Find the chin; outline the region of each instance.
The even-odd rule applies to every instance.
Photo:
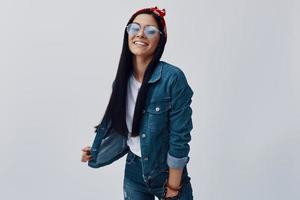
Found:
[[[134,52],[133,54],[136,56],[145,56],[148,55],[142,52]]]
[[[133,55],[138,56],[146,56],[149,54],[147,52],[140,50],[135,50],[135,49],[131,51],[133,54]]]

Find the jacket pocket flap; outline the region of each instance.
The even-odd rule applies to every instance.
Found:
[[[159,114],[163,113],[167,111],[171,108],[171,104],[170,100],[159,100],[161,101],[156,101],[151,103],[147,105],[146,110],[148,112],[152,114]]]

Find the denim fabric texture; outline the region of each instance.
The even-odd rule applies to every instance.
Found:
[[[142,169],[141,158],[130,151],[127,155],[126,161],[125,172],[123,183],[123,192],[124,200],[153,200],[156,198],[161,199],[163,195],[164,191],[164,184],[168,177],[168,170],[161,171],[154,177],[145,182],[142,173]],[[181,182],[182,184],[182,188],[180,192],[179,199],[177,200],[191,200],[193,199],[191,183],[190,182],[190,177],[186,176],[186,170],[184,173],[185,175]]]
[[[163,61],[160,61],[158,65],[155,69],[149,81],[149,88],[139,129],[140,131],[141,158],[140,160],[142,177],[144,182],[149,181],[171,168],[184,169],[185,174],[188,178],[186,166],[189,160],[189,154],[190,148],[189,143],[191,139],[190,133],[193,127],[192,120],[192,110],[190,106],[192,100],[193,92],[189,85],[183,72],[180,68]],[[89,166],[95,168],[101,167],[111,163],[125,155],[130,150],[126,142],[127,138],[119,134],[111,127],[108,119],[103,118],[100,124],[95,127],[96,136],[91,149],[92,160],[88,161]]]

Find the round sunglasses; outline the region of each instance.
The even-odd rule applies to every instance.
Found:
[[[154,37],[157,33],[163,34],[162,33],[156,26],[151,25],[147,25],[145,26],[144,27],[144,35],[149,38],[150,38]],[[127,33],[130,35],[134,35],[138,34],[138,33],[141,29],[141,28],[140,24],[134,22],[129,24],[126,27]]]

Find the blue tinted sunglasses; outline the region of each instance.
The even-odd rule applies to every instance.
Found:
[[[154,37],[157,33],[163,34],[162,33],[156,26],[151,25],[147,25],[145,26],[144,27],[144,35],[149,38],[150,38]],[[128,24],[126,27],[126,28],[128,35],[134,35],[138,34],[139,30],[140,32],[141,26],[137,23],[133,23],[135,22]]]

